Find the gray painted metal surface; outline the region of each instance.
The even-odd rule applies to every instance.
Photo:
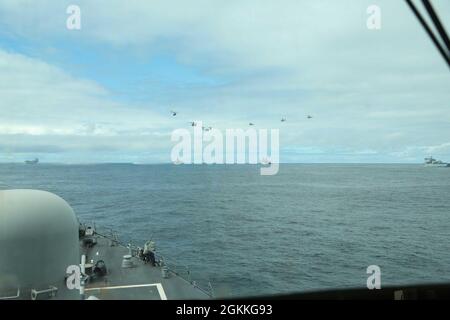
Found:
[[[0,299],[132,299],[149,299],[154,300],[177,299],[210,299],[211,294],[180,274],[155,253],[157,263],[153,264],[146,261],[138,248],[127,247],[120,243],[117,236],[100,234],[92,227],[79,224],[71,207],[61,198],[48,192],[33,190],[0,190]],[[82,290],[67,285],[71,276],[67,272],[69,265],[82,271]],[[79,264],[85,256],[85,264]]]
[[[75,214],[68,204],[61,198],[48,192],[33,190],[6,190],[0,191],[0,297],[4,296],[1,292],[15,292],[19,289],[23,295],[31,295],[31,290],[38,291],[47,290],[51,287],[60,287],[64,279],[66,267],[73,264],[77,264],[79,260],[78,233],[78,224]],[[67,297],[76,297],[71,293],[67,293]]]

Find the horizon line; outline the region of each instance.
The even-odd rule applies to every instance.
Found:
[[[239,164],[237,163],[184,163],[176,164],[172,162],[147,162],[149,163],[141,162],[101,162],[41,162],[34,164],[34,166],[43,164],[48,165],[116,165],[176,165],[174,166],[187,165],[265,165],[261,163],[252,164],[246,163]],[[280,165],[285,164],[406,164],[424,164],[421,162],[279,162]],[[9,164],[18,164],[22,165],[33,166],[33,164],[27,164],[23,162],[4,162],[0,161],[0,165]]]

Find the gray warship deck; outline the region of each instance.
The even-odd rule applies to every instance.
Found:
[[[23,189],[0,191],[0,211],[1,221],[0,244],[0,300],[35,300],[58,299],[66,300],[89,299],[127,300],[132,299],[158,300],[175,299],[211,299],[212,294],[191,280],[191,274],[188,269],[158,254],[152,241],[147,241],[143,249],[120,242],[117,233],[109,229],[106,233],[95,231],[97,227],[79,223],[73,210],[64,199],[46,191]]]
[[[107,268],[107,274],[103,277],[88,282],[85,287],[85,297],[94,296],[99,299],[118,300],[125,300],[129,299],[138,300],[197,299],[210,299],[211,297],[207,291],[198,287],[195,283],[181,277],[169,268],[167,277],[163,277],[163,271],[160,265],[153,266],[134,255],[131,260],[134,266],[127,268],[122,267],[122,261],[124,256],[130,254],[130,249],[105,236],[95,235],[96,243],[91,247],[80,245],[80,254],[86,256],[86,262],[89,267],[91,262],[95,263],[96,261],[103,260]]]

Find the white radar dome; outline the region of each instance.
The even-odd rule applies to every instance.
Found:
[[[17,288],[24,294],[28,295],[32,290],[43,290],[53,287],[64,289],[67,266],[79,264],[79,242],[78,233],[79,225],[73,210],[65,200],[49,192],[34,190],[2,190],[0,194],[0,293],[13,290]]]

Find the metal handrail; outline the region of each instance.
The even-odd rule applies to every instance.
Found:
[[[17,292],[16,296],[10,296],[0,297],[0,300],[18,299],[20,296],[20,287],[17,288]]]
[[[40,295],[44,294],[48,294],[49,297],[54,297],[56,294],[58,290],[58,288],[53,286],[51,286],[47,289],[41,290],[32,289],[31,292],[31,298],[32,300],[36,300]]]
[[[174,274],[192,285],[206,294],[210,297],[213,297],[213,291],[210,281],[208,284],[208,290],[198,285],[196,281],[192,280],[191,276],[191,272],[188,266],[183,264],[179,264],[163,255],[155,252],[155,257],[159,259],[167,267],[168,271]],[[95,228],[95,234],[115,242],[122,247],[131,249],[132,253],[132,256],[136,256],[139,251],[140,247],[133,245],[130,243],[126,244],[119,240],[118,233],[111,228],[109,228],[111,235],[100,233]],[[178,269],[182,268],[182,270]],[[186,276],[183,275],[186,274]]]

